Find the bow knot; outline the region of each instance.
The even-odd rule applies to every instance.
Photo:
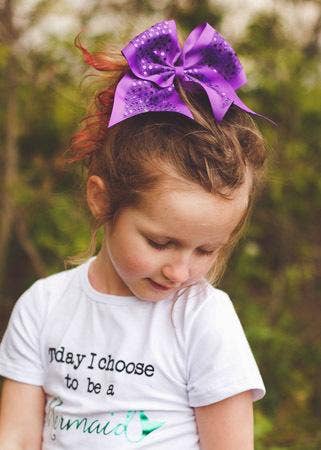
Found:
[[[174,85],[174,80],[176,76],[183,82],[188,81],[192,83],[186,83],[186,90],[193,83],[200,86],[207,95],[210,102],[213,114],[217,121],[221,121],[232,103],[248,112],[256,114],[245,105],[237,95],[235,91],[246,82],[246,77],[241,64],[236,54],[228,42],[213,28],[207,23],[197,26],[190,34],[181,48],[178,42],[175,20],[170,20],[157,23],[134,38],[123,48],[122,52],[128,63],[129,67],[128,71],[119,82],[116,88],[114,103],[110,120],[109,127],[129,117],[146,112],[155,111],[172,111],[183,114],[192,119],[192,113],[181,98]]]
[[[175,74],[178,78],[183,79],[185,78],[185,70],[183,66],[181,65],[177,65],[179,66],[175,66]]]

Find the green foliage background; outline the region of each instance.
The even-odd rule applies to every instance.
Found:
[[[321,82],[320,58],[321,28],[321,3],[316,1],[308,3],[315,7],[316,25],[300,39],[286,24],[280,9],[266,10],[249,18],[246,28],[232,41],[248,74],[249,84],[242,89],[241,96],[248,105],[270,117],[277,123],[276,127],[257,119],[270,147],[270,162],[266,186],[258,201],[249,230],[235,251],[221,286],[231,294],[261,369],[268,391],[266,397],[256,405],[256,450],[317,450],[321,448],[321,392],[318,369],[321,355],[320,345],[321,235],[321,180],[320,176]],[[8,69],[14,53],[17,75],[17,91],[19,132],[18,137],[19,162],[17,179],[8,192],[2,191],[2,198],[8,194],[14,202],[17,222],[12,224],[1,282],[1,335],[5,329],[10,312],[17,298],[36,278],[63,269],[64,258],[86,249],[89,238],[89,217],[83,202],[82,170],[64,165],[64,155],[69,138],[84,114],[89,91],[88,83],[80,84],[85,71],[80,55],[73,45],[74,35],[47,35],[45,46],[17,51],[5,41],[0,44],[0,138],[4,143],[6,131],[8,88]],[[153,1],[132,1],[123,6],[124,21],[129,27],[116,36],[125,43],[140,20],[143,24],[138,31],[165,17],[174,17],[185,34],[203,20],[220,30],[221,23],[228,23],[227,12],[213,2],[167,2],[161,11]],[[91,50],[99,50],[113,38],[109,33],[97,34],[88,32],[85,36],[86,44]],[[105,2],[92,2],[97,6],[89,13],[79,13],[79,22],[85,24],[105,7]],[[307,3],[282,1],[278,3],[296,11]],[[49,1],[43,3],[38,14],[46,14],[51,6]],[[116,1],[107,3],[111,13],[120,6]],[[2,151],[0,175],[5,169],[4,155]]]

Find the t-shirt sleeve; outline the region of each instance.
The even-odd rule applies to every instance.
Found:
[[[43,385],[43,365],[41,360],[40,343],[41,322],[43,318],[43,309],[39,297],[39,290],[40,286],[38,281],[21,296],[16,303],[13,310],[5,333],[0,346],[0,375],[13,380],[35,385]]]
[[[195,407],[211,404],[245,391],[251,390],[253,401],[258,400],[265,395],[265,388],[259,370],[240,322],[230,298],[224,292],[217,290],[212,290],[216,293],[205,299],[197,309],[193,318],[186,329],[187,355],[187,387],[190,406]]]

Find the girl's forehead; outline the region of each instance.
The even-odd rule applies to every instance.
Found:
[[[157,217],[163,217],[169,213],[175,218],[183,220],[190,217],[200,218],[208,215],[215,216],[220,215],[224,212],[225,215],[232,216],[239,211],[245,211],[248,201],[248,196],[244,195],[236,195],[232,197],[225,198],[218,194],[209,193],[201,189],[197,189],[181,190],[177,189],[160,191],[158,190],[144,194],[139,209],[146,215],[153,219]]]
[[[178,172],[177,168],[170,163],[159,160],[157,166],[151,166],[151,170],[155,173],[157,183],[154,188],[150,193],[155,196],[160,195],[166,192],[185,192],[195,194],[199,193],[202,197],[204,193],[219,198],[224,198],[222,195],[208,192],[198,183]],[[227,187],[220,188],[220,192],[225,196],[232,199],[246,200],[247,203],[253,184],[253,172],[246,164],[244,167],[244,180],[238,188],[234,189]],[[218,187],[222,182],[217,182]],[[217,185],[216,184],[213,180],[213,185]]]
[[[200,186],[196,183],[186,182],[173,178],[167,180],[155,189],[143,195],[141,204],[137,209],[137,218],[140,224],[156,232],[168,235],[175,234],[193,233],[205,236],[210,236],[214,229],[216,236],[223,238],[231,233],[241,220],[247,208],[249,199],[250,187],[250,183],[245,181],[239,188],[234,190],[231,194],[229,198],[225,198],[220,195],[207,192]]]
[[[165,176],[160,179],[158,185],[153,189],[143,194],[140,209],[145,210],[150,213],[157,212],[160,206],[169,210],[173,209],[178,212],[184,212],[193,205],[193,210],[197,211],[197,207],[205,207],[218,212],[222,209],[232,211],[244,210],[248,207],[250,193],[252,186],[252,175],[248,169],[245,172],[244,182],[237,188],[233,190],[223,190],[223,196],[219,193],[212,193],[207,191],[200,185],[175,174],[174,176]],[[154,208],[155,204],[159,207]]]

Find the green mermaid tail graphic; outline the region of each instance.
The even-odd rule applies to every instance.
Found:
[[[142,424],[142,433],[145,437],[146,436],[164,425],[165,422],[161,422],[151,421],[147,416],[144,411],[140,411],[139,413],[139,417]]]

